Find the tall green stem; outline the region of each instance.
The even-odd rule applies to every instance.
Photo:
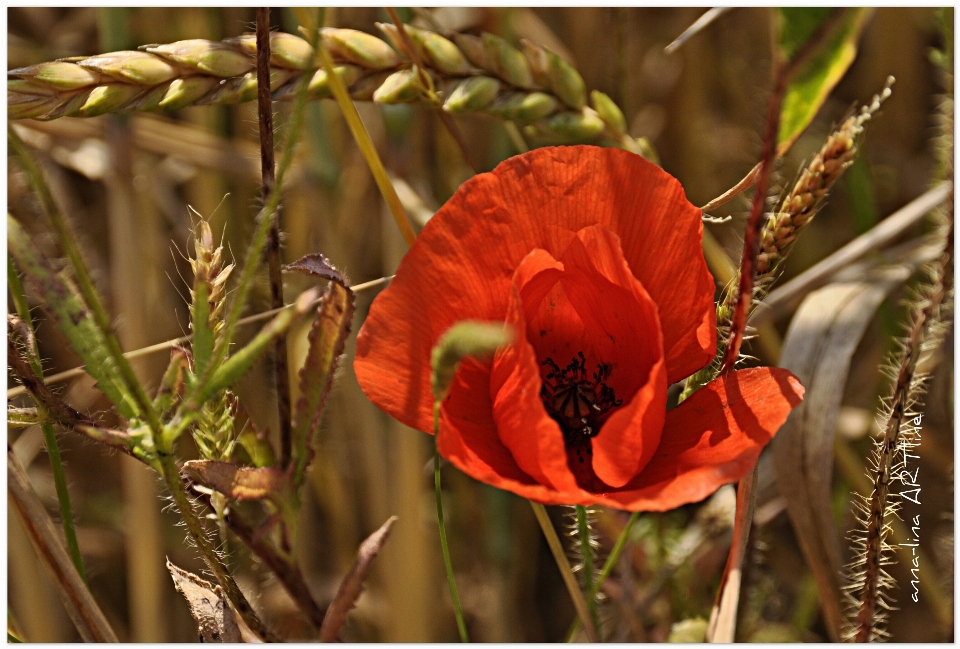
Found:
[[[76,535],[68,489],[58,444],[52,425],[42,423],[41,428],[53,474],[62,523],[69,553],[72,561],[83,581],[88,583]],[[8,280],[11,296],[18,315],[32,332],[33,324],[22,286],[11,256],[8,253]],[[43,370],[38,358],[38,349],[27,348],[28,361],[39,379],[43,379]],[[42,404],[37,402],[38,417],[42,420],[46,419],[46,410]]]
[[[437,442],[439,431],[439,421],[440,401],[434,403],[434,470],[437,512],[442,552],[449,586],[453,603],[459,634],[462,642],[470,642],[463,616],[457,589],[455,582],[448,545],[443,512],[441,490],[440,465],[440,458],[437,446]]]

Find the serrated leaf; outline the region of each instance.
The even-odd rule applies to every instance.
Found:
[[[827,8],[792,7],[777,9],[778,35],[778,51],[783,62],[796,64],[783,100],[778,145],[778,155],[783,155],[809,125],[829,94],[843,76],[856,57],[858,40],[870,11],[864,8],[831,9]]]
[[[340,271],[334,267],[324,255],[320,253],[311,253],[287,265],[285,270],[298,272],[337,282],[343,286],[347,286],[347,281]]]
[[[354,309],[354,294],[350,289],[337,282],[330,282],[319,306],[309,337],[309,347],[306,360],[299,373],[301,397],[297,401],[293,431],[294,484],[299,484],[306,468],[312,458],[314,437],[318,428],[337,365],[350,331]]]
[[[242,467],[226,462],[210,460],[193,460],[184,463],[183,467],[200,483],[223,494],[229,498],[241,501],[251,499],[275,499],[282,498],[288,482],[283,471],[276,467],[254,468]]]
[[[139,409],[121,377],[119,369],[109,353],[104,339],[92,316],[75,288],[58,274],[49,262],[39,254],[18,222],[8,215],[8,248],[37,298],[42,302],[44,308],[56,321],[58,330],[65,336],[71,348],[85,363],[85,371],[95,379],[98,387],[114,405],[120,415],[127,419],[133,419],[139,415]]]

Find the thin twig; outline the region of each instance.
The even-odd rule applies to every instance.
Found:
[[[124,357],[131,360],[159,352],[166,351],[191,341],[193,336],[190,334],[124,353]],[[279,308],[270,310],[242,318],[237,322],[237,326],[243,326],[268,320],[283,310],[291,308],[295,305],[291,303]],[[85,366],[80,366],[47,377],[42,381],[46,385],[51,385],[80,376],[85,373]],[[356,293],[379,286],[391,280],[392,275],[351,286],[351,290]],[[27,390],[22,386],[8,389],[7,396],[8,400],[24,394]],[[323,297],[316,300],[311,306],[317,306]]]
[[[8,491],[15,508],[21,516],[24,527],[39,557],[47,570],[52,582],[57,585],[55,589],[69,616],[85,642],[119,642],[117,637],[87,587],[60,541],[56,527],[30,483],[24,470],[12,450],[8,446]]]
[[[270,7],[256,7],[256,16],[258,114],[262,184],[261,195],[264,203],[270,195],[275,182],[274,137],[270,83]],[[291,423],[290,390],[288,367],[286,337],[281,335],[276,341],[274,347],[280,441],[280,466],[288,466],[291,454]],[[280,244],[280,206],[269,216],[271,222],[267,246],[271,302],[273,309],[284,306]]]

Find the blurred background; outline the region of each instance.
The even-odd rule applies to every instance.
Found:
[[[187,334],[188,247],[195,220],[187,205],[206,218],[234,257],[246,251],[260,192],[256,105],[194,107],[163,116],[141,114],[19,123],[21,136],[42,157],[52,188],[69,216],[127,351]],[[549,47],[575,64],[589,88],[605,92],[624,110],[631,135],[650,139],[667,171],[679,178],[693,204],[702,205],[739,181],[756,163],[770,80],[771,11],[741,8],[727,12],[669,56],[663,49],[704,12],[694,8],[442,9],[429,10],[461,31],[496,33],[515,43],[522,37]],[[431,439],[388,418],[362,396],[351,369],[352,338],[323,423],[320,447],[303,494],[300,561],[315,599],[326,607],[362,540],[393,514],[400,517],[344,630],[344,641],[455,641],[457,633],[440,555],[432,488]],[[936,110],[945,91],[929,53],[943,45],[936,9],[880,8],[868,20],[856,61],[779,169],[779,188],[788,186],[838,122],[881,90],[889,74],[897,77],[893,95],[869,124],[862,152],[787,260],[784,281],[802,272],[928,189],[935,177]],[[164,558],[201,575],[203,568],[152,472],[71,432],[58,433],[91,590],[122,641],[196,641],[196,627],[164,567]],[[575,613],[527,502],[484,485],[446,466],[443,477],[453,562],[472,640],[481,641],[557,641],[563,639]],[[334,102],[311,103],[282,207],[284,262],[321,251],[356,284],[392,274],[406,249]],[[678,621],[708,617],[729,547],[729,491],[709,517],[701,505],[642,515],[605,593],[604,619],[614,641],[665,641]],[[221,39],[253,31],[254,8],[24,8],[8,8],[8,68],[191,38]],[[774,483],[767,483],[741,597],[738,640],[825,641],[816,587]],[[409,188],[403,199],[421,225],[472,173],[434,112],[419,106],[357,106],[389,170]],[[920,449],[922,547],[931,561],[921,575],[938,587],[953,610],[953,341],[952,326],[929,387]],[[849,461],[834,467],[834,516],[842,538],[852,527],[850,487],[864,471],[877,405],[890,383],[878,370],[905,322],[901,290],[884,302],[855,352],[837,430]],[[24,638],[48,643],[79,640],[12,509],[8,509],[8,610]],[[227,548],[241,587],[283,638],[308,640],[316,637],[278,581],[234,539]],[[900,584],[889,629],[896,642],[950,641],[953,625],[929,599],[909,602],[909,574],[899,564],[890,571]],[[50,259],[59,260],[62,253],[15,163],[7,166],[8,208]],[[515,152],[501,121],[482,116],[456,117],[473,157],[488,171]],[[236,389],[250,426],[277,431],[273,368],[262,362]],[[8,439],[54,516],[56,497],[41,434],[36,428],[9,432]],[[56,329],[39,314],[38,340],[47,375],[80,365]],[[707,226],[733,259],[738,259],[749,204],[742,198],[717,211],[731,221]],[[390,21],[382,9],[353,7],[328,10],[327,24],[376,33],[374,21]],[[80,410],[96,413],[108,405],[86,377],[62,385],[63,398]],[[596,529],[603,559],[628,519],[622,512],[600,511]],[[169,357],[162,353],[139,359],[134,367],[149,387],[155,388]],[[306,350],[306,324],[289,339],[292,373]],[[270,308],[265,269],[246,313]],[[354,336],[378,288],[359,293]],[[296,34],[293,13],[273,9],[275,27]],[[287,300],[310,285],[305,276],[285,276]],[[277,141],[285,132],[290,106],[276,104]],[[764,365],[777,363],[774,348],[749,347]],[[184,460],[197,456],[189,441],[179,447]],[[555,509],[555,523],[569,527],[568,513]],[[781,337],[789,324],[789,314],[774,324]]]

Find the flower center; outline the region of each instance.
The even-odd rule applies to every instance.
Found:
[[[551,357],[540,363],[551,370],[544,376],[540,395],[548,413],[561,427],[567,447],[589,445],[588,440],[599,433],[601,417],[611,409],[622,405],[622,400],[617,399],[613,389],[606,384],[612,369],[609,364],[597,363],[597,371],[592,373],[592,379],[588,377],[584,352],[578,352],[566,367],[562,369]]]

